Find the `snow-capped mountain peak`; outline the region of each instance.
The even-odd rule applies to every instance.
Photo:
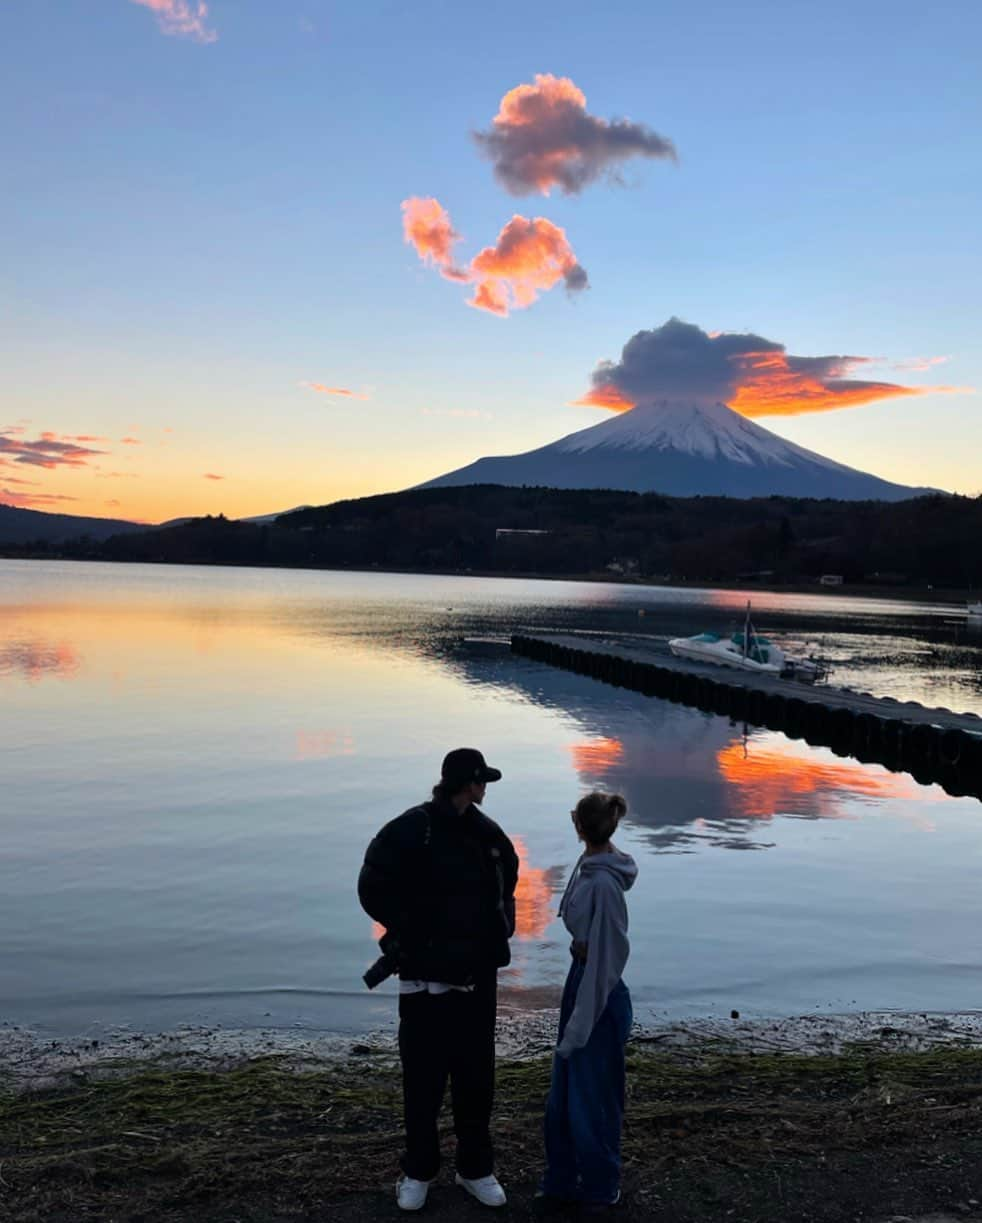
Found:
[[[642,404],[601,423],[567,436],[554,445],[560,452],[585,453],[600,447],[617,447],[632,450],[669,451],[713,461],[724,460],[750,466],[763,464],[790,467],[804,457],[837,470],[848,470],[841,465],[796,445],[755,424],[720,402],[691,402],[660,400]]]
[[[660,400],[647,402],[532,451],[509,456],[487,457],[427,482],[420,487],[478,484],[564,488],[601,488],[653,492],[682,497],[705,495],[742,497],[781,496],[865,500],[900,500],[933,491],[899,485],[844,465],[783,439],[717,401]]]

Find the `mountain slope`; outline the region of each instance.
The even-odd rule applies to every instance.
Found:
[[[487,457],[424,483],[421,488],[473,484],[622,489],[640,492],[655,491],[674,496],[718,495],[740,497],[779,495],[852,500],[902,500],[936,490],[901,486],[835,462],[777,436],[720,403],[683,403],[669,401],[640,405],[536,450],[512,456]]]
[[[115,534],[147,530],[146,525],[123,520],[84,517],[17,508],[0,503],[0,544],[21,544],[37,542],[54,542],[86,536],[92,539],[103,540]]]

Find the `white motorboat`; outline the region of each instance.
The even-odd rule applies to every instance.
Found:
[[[705,632],[689,638],[677,638],[669,640],[669,647],[673,655],[694,661],[759,673],[780,674],[783,668],[784,653],[766,639],[754,636],[753,645],[747,646],[745,634],[737,632],[727,639],[713,632]]]
[[[712,632],[705,632],[692,637],[670,639],[668,645],[674,656],[694,661],[756,673],[776,675],[808,683],[815,683],[827,678],[831,670],[828,664],[816,658],[797,659],[787,656],[783,650],[769,639],[756,633],[750,619],[750,605],[748,604],[744,629],[726,638]]]

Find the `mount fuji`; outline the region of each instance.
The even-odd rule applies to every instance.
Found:
[[[746,498],[779,495],[807,498],[898,501],[938,491],[896,484],[831,460],[779,437],[721,403],[668,401],[648,402],[530,452],[509,456],[486,457],[421,484],[420,488],[482,484],[563,488],[599,488],[659,493],[680,497],[711,495]]]

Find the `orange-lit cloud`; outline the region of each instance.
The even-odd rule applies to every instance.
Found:
[[[141,445],[142,443],[140,439],[130,436],[126,436],[120,439],[121,444],[130,445]]]
[[[7,455],[13,462],[50,469],[61,467],[84,467],[92,457],[103,455],[105,451],[92,449],[61,438],[51,431],[44,431],[34,440],[22,440],[21,436],[14,436],[12,430],[2,430],[0,434],[0,455]]]
[[[749,333],[709,332],[674,317],[656,329],[638,332],[625,344],[619,361],[602,361],[593,372],[591,389],[574,403],[622,412],[640,403],[675,400],[723,402],[746,417],[793,415],[851,407],[884,399],[965,389],[945,386],[912,387],[885,381],[851,377],[862,367],[880,363],[869,357],[846,355],[803,357],[788,354],[784,345]]]
[[[465,281],[469,278],[466,270],[456,267],[453,258],[453,247],[460,239],[460,235],[454,230],[448,213],[435,198],[412,197],[402,202],[404,240],[413,247],[423,262],[437,267],[446,278]]]
[[[537,73],[534,84],[521,84],[504,95],[489,130],[475,133],[476,144],[493,164],[495,177],[510,194],[523,196],[537,191],[547,196],[554,186],[571,195],[604,175],[618,183],[617,166],[631,157],[677,159],[673,143],[646,126],[619,119],[608,121],[586,113],[586,96],[570,79]]]
[[[514,308],[528,308],[537,298],[539,293],[550,289],[562,279],[570,293],[587,287],[587,274],[578,262],[562,228],[541,217],[531,219],[515,215],[502,230],[494,247],[485,247],[471,262],[471,278],[476,281],[475,293],[467,304],[504,315]]]
[[[203,478],[214,481],[219,481],[225,479],[223,475],[212,473],[203,473]]]
[[[30,493],[22,493],[3,485],[0,489],[0,496],[5,504],[12,507],[25,509],[50,507],[61,503],[75,501],[79,499],[71,496],[56,494]]]
[[[164,34],[187,37],[202,43],[211,43],[217,40],[217,33],[207,28],[205,23],[208,17],[208,7],[204,0],[131,0],[131,2],[151,10],[156,14],[159,25]]]
[[[328,386],[324,384],[315,382],[305,382],[300,384],[305,388],[317,393],[330,396],[345,397],[360,400],[368,400],[368,395],[345,388]]]
[[[516,215],[502,229],[494,246],[484,247],[465,268],[453,263],[452,245],[459,240],[447,213],[435,199],[412,199],[403,202],[404,235],[423,261],[437,267],[445,278],[474,285],[473,295],[466,304],[505,317],[514,309],[526,308],[562,280],[571,293],[587,288],[587,274],[578,262],[563,230],[547,219],[540,217],[532,219]]]

